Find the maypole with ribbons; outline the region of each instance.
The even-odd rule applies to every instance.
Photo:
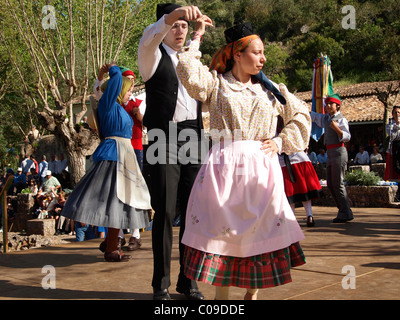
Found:
[[[333,78],[331,70],[331,62],[328,56],[322,54],[322,52],[320,57],[314,60],[313,67],[313,73],[312,96],[312,111],[324,114],[325,112],[325,100],[328,95],[333,94],[333,89],[332,85],[333,81]],[[324,133],[324,129],[319,127],[314,123],[312,124],[311,137],[317,142]]]

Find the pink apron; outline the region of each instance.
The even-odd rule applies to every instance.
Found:
[[[260,150],[261,146],[261,141],[236,141],[234,142],[225,142],[214,145],[199,172],[190,195],[186,217],[186,226],[182,241],[183,244],[205,252],[238,257],[248,257],[285,248],[303,239],[304,236],[285,196],[282,173],[277,154],[272,157]]]

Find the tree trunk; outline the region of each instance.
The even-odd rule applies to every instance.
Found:
[[[86,156],[92,155],[96,148],[100,142],[100,140],[96,133],[92,130],[80,125],[75,125],[75,129],[72,133],[68,131],[68,126],[64,125],[57,128],[66,130],[62,133],[64,134],[59,134],[58,137],[62,142],[68,161],[68,167],[71,178],[71,182],[73,187],[79,182],[86,172]]]
[[[86,159],[85,155],[81,152],[75,151],[70,151],[72,152],[68,152],[68,168],[70,173],[74,173],[70,175],[71,177],[71,182],[74,187],[86,173]]]

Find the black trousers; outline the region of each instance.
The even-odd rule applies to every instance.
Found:
[[[192,144],[190,162],[188,156],[182,159],[182,155],[187,155],[188,151],[187,148],[189,144],[184,142],[175,144],[165,143],[166,144],[155,143],[151,144],[147,150],[146,154],[150,179],[149,189],[150,189],[152,207],[155,211],[152,229],[152,243],[154,263],[154,267],[152,285],[155,290],[167,289],[171,284],[170,278],[171,258],[171,254],[173,238],[173,221],[180,214],[179,250],[180,258],[180,271],[177,286],[185,288],[197,288],[196,282],[189,279],[184,275],[183,257],[184,251],[184,246],[181,241],[185,229],[186,211],[188,201],[192,187],[202,163],[201,159],[204,154],[204,150],[209,146],[203,142],[198,141]],[[154,153],[155,149],[158,149],[158,160],[152,162],[151,157]],[[200,152],[200,144],[203,143],[203,152]],[[198,152],[192,152],[198,147]],[[160,155],[165,153],[166,157]]]

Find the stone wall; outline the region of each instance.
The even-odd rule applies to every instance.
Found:
[[[26,232],[28,236],[36,234],[36,235],[49,236],[53,236],[56,232],[55,228],[55,224],[56,220],[54,219],[31,219],[26,222]]]
[[[35,200],[32,194],[18,194],[17,197],[17,207],[16,209],[14,223],[11,231],[16,232],[22,232],[26,230],[26,221],[35,218],[34,214],[33,214],[32,210],[34,206]]]
[[[379,163],[375,164],[367,165],[360,166],[362,165],[349,165],[348,169],[349,171],[357,169],[359,169],[363,170],[367,172],[376,172],[383,181],[384,177],[384,174],[386,166],[386,164],[384,163]],[[322,180],[320,179],[326,180],[326,166],[321,164],[313,164],[315,170],[319,179]]]
[[[8,240],[9,252],[13,251],[26,250],[35,248],[46,247],[57,245],[66,244],[75,241],[75,236],[69,236],[65,235],[59,236],[54,235],[52,236],[33,235],[29,235],[12,232],[8,234]],[[3,251],[3,237],[0,237],[0,250]]]
[[[384,179],[384,175],[386,167],[386,164],[384,163],[377,163],[375,164],[371,164],[370,167],[370,171],[375,172],[380,176],[382,180]]]
[[[398,186],[346,186],[346,190],[349,198],[351,207],[397,207],[399,203],[394,202]],[[332,196],[327,186],[322,186],[323,192],[324,194],[322,198],[316,199],[312,201],[313,205],[322,206],[336,206]]]

